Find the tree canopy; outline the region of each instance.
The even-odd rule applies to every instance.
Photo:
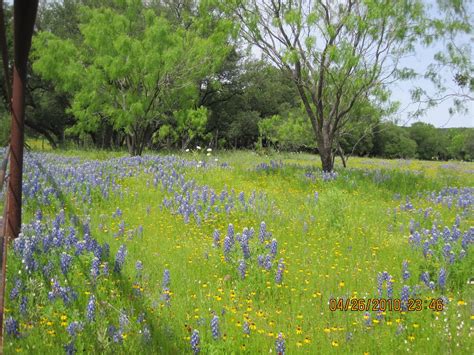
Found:
[[[111,125],[114,130],[124,134],[131,154],[140,154],[154,132],[178,111],[195,108],[199,79],[213,74],[219,67],[228,50],[227,42],[230,26],[224,21],[220,22],[210,34],[206,34],[201,19],[192,23],[189,28],[174,26],[166,19],[143,7],[140,0],[131,3],[123,13],[110,8],[94,8],[82,7],[80,25],[81,40],[77,43],[70,39],[63,39],[49,32],[42,32],[37,35],[33,44],[34,70],[45,78],[54,82],[59,89],[72,97],[70,111],[77,119],[70,132],[81,134],[93,132],[103,125]]]
[[[435,96],[425,87],[412,88],[412,99],[419,102],[417,114],[448,98],[454,98],[453,111],[463,111],[472,100],[472,51],[466,40],[472,32],[471,1],[445,0],[430,2],[419,0],[378,1],[366,0],[327,1],[321,0],[231,0],[154,0],[145,2],[136,0],[66,0],[40,3],[28,76],[26,122],[28,135],[46,138],[53,148],[71,145],[92,146],[107,149],[128,149],[131,155],[141,154],[146,149],[185,149],[197,145],[223,149],[249,149],[310,151],[321,155],[323,170],[331,170],[338,155],[344,163],[353,155],[432,159],[457,159],[472,160],[472,129],[441,129],[415,121],[412,127],[397,127],[400,106],[391,100],[391,83],[423,77],[434,84]],[[427,71],[419,72],[401,65],[403,57],[429,47],[438,48],[434,58],[426,58]],[[4,142],[8,136],[8,103],[5,99],[0,124],[0,134]],[[7,40],[11,53],[11,29],[7,22]],[[11,16],[11,5],[4,3],[7,21]]]

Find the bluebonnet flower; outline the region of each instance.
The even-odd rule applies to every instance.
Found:
[[[430,243],[429,241],[425,241],[423,244],[423,253],[424,257],[428,257],[427,256],[432,254],[432,252],[430,248]]]
[[[64,349],[66,354],[68,355],[72,355],[76,354],[77,350],[75,346],[75,341],[73,340],[71,340],[68,344],[64,345]]]
[[[428,218],[430,213],[432,210],[431,208],[427,208],[424,213],[424,219],[427,219]]]
[[[124,236],[125,232],[125,222],[122,220],[119,224],[119,229],[117,233],[115,235],[116,237],[120,237]]]
[[[473,243],[474,239],[474,229],[472,228],[470,228],[470,230],[465,232],[463,235],[461,242],[461,245],[464,250],[467,250],[468,248],[470,243]]]
[[[100,274],[100,262],[99,258],[95,257],[94,257],[91,264],[91,268],[90,270],[91,276],[93,280],[96,280],[97,278]]]
[[[419,246],[421,243],[421,236],[419,232],[417,231],[415,231],[410,237],[410,241],[416,245],[417,246]]]
[[[336,179],[338,175],[337,172],[333,171],[328,172],[324,171],[322,173],[322,180],[326,182],[335,180]]]
[[[67,249],[73,248],[76,244],[77,243],[76,232],[73,226],[69,228],[70,232],[69,235],[66,237],[65,241],[65,245]]]
[[[241,259],[239,263],[238,270],[242,279],[244,279],[246,275],[246,265],[245,260]]]
[[[259,234],[259,241],[263,244],[265,241],[267,234],[266,228],[266,224],[263,220],[260,225]]]
[[[213,243],[214,247],[218,248],[219,246],[220,248],[220,243],[219,232],[216,228],[216,230],[214,230],[213,235]]]
[[[276,239],[272,239],[272,240],[270,244],[270,254],[274,257],[276,256],[277,252],[277,241]]]
[[[377,278],[377,288],[379,297],[382,298],[383,294],[383,284],[384,280],[383,275],[382,273],[378,273]]]
[[[116,343],[121,344],[123,341],[123,335],[121,330],[119,328],[117,331],[113,333],[112,339],[114,343]]]
[[[17,320],[10,316],[5,321],[5,330],[7,335],[14,337],[19,337],[20,333],[19,332],[19,324]]]
[[[10,292],[10,299],[13,300],[17,298],[19,294],[22,287],[22,283],[21,279],[17,278],[15,280],[15,285]]]
[[[116,254],[115,258],[114,271],[118,273],[120,273],[124,264],[126,255],[127,255],[127,251],[125,245],[122,244]]]
[[[233,244],[234,241],[234,228],[233,224],[229,224],[228,227],[227,235],[230,239]]]
[[[430,278],[429,273],[430,272],[423,272],[420,276],[421,281],[428,287],[429,287]]]
[[[389,274],[387,281],[387,296],[390,300],[393,296],[393,281],[391,276]]]
[[[305,177],[314,181],[315,180],[315,176],[314,175],[311,171],[307,171],[306,173],[305,171]]]
[[[85,241],[77,241],[76,245],[75,243],[75,248],[76,250],[75,255],[81,255],[84,251],[86,249],[86,245]]]
[[[123,311],[121,311],[119,317],[119,325],[122,332],[128,329],[130,322],[125,312]]]
[[[135,266],[135,268],[138,274],[140,275],[142,270],[143,270],[143,263],[139,260],[137,260]]]
[[[120,218],[122,217],[122,212],[118,206],[116,210],[112,215],[113,218],[117,217]]]
[[[286,348],[285,345],[285,341],[283,337],[282,333],[279,333],[275,343],[276,353],[279,355],[284,355],[285,353]]]
[[[264,256],[262,255],[258,255],[257,260],[257,261],[259,265],[259,266],[263,267],[264,265]]]
[[[446,284],[446,270],[443,268],[441,268],[439,272],[438,283],[439,287],[443,289],[445,288]]]
[[[364,316],[365,324],[366,327],[371,327],[372,325],[372,321],[371,316],[369,312],[365,312]]]
[[[214,315],[210,323],[212,335],[214,339],[218,339],[220,336],[219,321],[219,317],[216,315]]]
[[[27,313],[28,300],[27,296],[22,296],[19,307],[20,311],[21,314],[24,315]]]
[[[53,279],[51,283],[52,283],[52,290],[48,293],[48,297],[50,301],[54,301],[57,298],[61,298],[63,301],[65,305],[69,305],[72,301],[77,299],[77,293],[70,287],[62,287],[57,280]]]
[[[404,260],[402,264],[402,276],[403,280],[407,280],[410,276],[410,272],[408,270],[408,261]]]
[[[191,350],[192,350],[194,354],[199,354],[200,350],[200,338],[198,330],[193,330],[190,340]]]
[[[277,284],[281,284],[284,270],[284,264],[283,259],[280,259],[278,263],[275,279],[275,281]]]
[[[41,221],[43,217],[43,213],[41,209],[38,209],[35,214],[35,217],[36,221]]]
[[[168,269],[165,269],[163,273],[162,288],[166,288],[169,287],[170,281],[170,273]]]
[[[100,261],[102,258],[102,248],[99,243],[95,243],[95,248],[93,249],[93,253],[95,257],[97,257]]]
[[[448,243],[446,243],[443,248],[443,254],[445,258],[445,259],[449,259],[450,253],[451,255],[452,246]]]
[[[78,332],[82,331],[83,327],[82,323],[81,323],[77,321],[73,321],[68,325],[66,329],[70,336],[74,337],[76,336]]]
[[[243,333],[247,335],[250,335],[250,327],[248,322],[246,320],[243,324]]]
[[[459,228],[461,220],[461,219],[459,215],[456,215],[455,222],[455,226]]]
[[[451,233],[450,229],[446,226],[445,225],[442,236],[446,243],[447,242],[450,240],[451,234]]]
[[[273,267],[272,266],[273,263],[271,255],[267,254],[265,258],[264,264],[264,268],[267,270],[269,270]]]
[[[239,200],[243,206],[244,204],[245,206],[245,199],[244,192],[240,192],[239,195]]]
[[[403,311],[407,311],[409,296],[410,298],[410,287],[406,285],[405,284],[402,288],[401,293],[401,308]]]
[[[109,274],[109,269],[108,262],[105,262],[102,266],[102,273],[104,276],[108,276]]]
[[[243,235],[241,241],[240,240],[241,247],[243,254],[244,258],[246,259],[250,258],[250,249],[247,237],[246,235]]]
[[[88,302],[86,312],[87,318],[90,322],[94,321],[95,317],[96,303],[95,305],[96,299],[94,295],[91,295]]]
[[[230,253],[232,248],[232,244],[231,240],[229,236],[226,236],[224,239],[224,254],[227,261],[229,258],[229,253]]]

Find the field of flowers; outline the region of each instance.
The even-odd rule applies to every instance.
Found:
[[[302,154],[278,154],[268,157],[249,152],[215,154],[200,149],[177,155],[149,155],[133,158],[101,152],[27,153],[24,180],[24,208],[22,235],[9,248],[5,327],[5,353],[69,354],[80,353],[166,354],[291,353],[325,354],[336,353],[375,354],[393,353],[442,354],[473,353],[474,273],[474,163],[395,161],[352,158],[349,169],[337,168],[335,173],[322,174],[317,156]],[[368,305],[369,299],[385,299],[400,308],[382,311]]]

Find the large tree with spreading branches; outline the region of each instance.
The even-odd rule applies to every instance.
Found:
[[[333,156],[338,146],[337,139],[341,130],[352,120],[356,118],[352,113],[358,105],[372,102],[379,106],[389,104],[388,83],[405,75],[406,70],[400,67],[399,62],[402,57],[412,51],[418,38],[423,35],[427,25],[422,2],[415,0],[348,0],[344,1],[314,0],[237,0],[221,2],[226,12],[239,23],[244,38],[277,66],[290,74],[296,86],[314,133],[322,163],[323,170],[332,171],[334,163]]]

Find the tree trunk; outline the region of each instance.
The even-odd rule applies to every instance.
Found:
[[[128,134],[126,138],[127,145],[130,156],[134,156],[139,155],[138,152],[138,147],[135,135],[131,134]]]
[[[329,129],[323,124],[323,129],[317,136],[317,140],[319,153],[322,165],[323,171],[328,172],[333,171],[334,164],[333,157],[332,142],[332,138]]]
[[[346,162],[346,158],[344,154],[344,151],[343,151],[341,146],[338,143],[338,153],[342,161],[344,169],[345,168],[347,167]]]
[[[327,172],[331,172],[333,170],[333,166],[332,151],[329,147],[329,149],[325,148],[319,149],[320,158],[322,163],[322,167],[323,171]]]

